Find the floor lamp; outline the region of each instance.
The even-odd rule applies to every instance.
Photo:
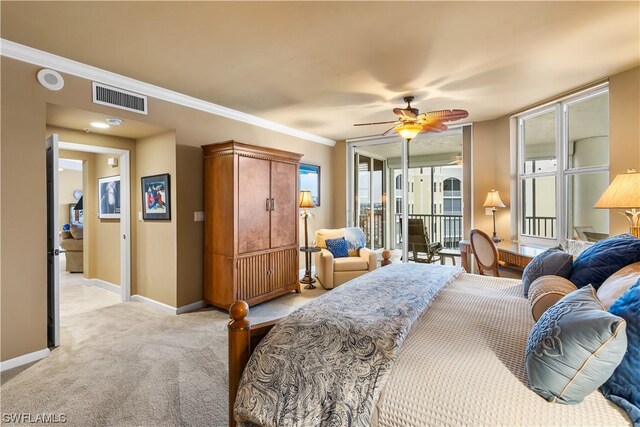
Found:
[[[488,194],[486,199],[482,207],[491,208],[493,217],[493,233],[492,240],[497,243],[503,240],[497,236],[496,229],[496,212],[497,208],[504,208],[505,206],[501,200],[499,194],[497,190],[492,189]]]
[[[311,274],[311,253],[317,251],[316,248],[310,248],[308,241],[308,217],[313,214],[308,210],[316,207],[310,190],[301,190],[299,197],[299,207],[303,209],[301,215],[304,219],[305,241],[305,246],[300,250],[305,253],[305,275],[299,282],[307,284],[306,290],[316,288],[312,285],[315,281]]]

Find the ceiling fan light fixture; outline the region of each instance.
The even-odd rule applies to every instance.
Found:
[[[395,131],[403,138],[407,140],[410,140],[416,137],[422,130],[422,126],[415,123],[404,123],[395,127]]]

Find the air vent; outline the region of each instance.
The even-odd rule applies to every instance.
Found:
[[[147,114],[147,97],[120,89],[112,87],[102,84],[93,82],[93,101],[94,103],[143,114]]]

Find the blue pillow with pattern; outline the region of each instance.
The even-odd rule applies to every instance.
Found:
[[[553,275],[567,278],[570,276],[573,266],[573,259],[572,255],[563,251],[559,245],[558,247],[548,249],[535,257],[524,269],[522,278],[524,290],[524,296],[528,298],[528,292],[531,285],[535,280],[542,276]]]
[[[326,246],[329,251],[333,254],[334,258],[340,258],[349,256],[348,249],[348,243],[344,237],[333,239],[329,239],[325,241]]]
[[[574,262],[572,271],[569,280],[575,284],[578,288],[591,284],[596,289],[610,276],[622,268],[633,263],[640,261],[640,239],[628,233],[622,235],[611,237],[597,242],[588,248],[579,255]]]
[[[627,347],[626,323],[624,319],[605,311],[598,299],[592,286],[588,285],[567,295],[543,313],[530,332],[525,353],[526,371],[530,386],[535,392],[550,402],[569,404],[579,404],[586,396],[595,391],[609,379],[624,357]]]
[[[609,308],[609,312],[624,319],[627,323],[627,332],[628,348],[623,360],[606,383],[601,387],[605,396],[626,411],[636,426],[640,424],[640,280],[631,287]]]

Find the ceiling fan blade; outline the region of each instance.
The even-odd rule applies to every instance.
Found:
[[[391,121],[378,122],[364,123],[360,123],[352,125],[354,126],[362,126],[373,125],[386,124],[395,123],[399,123],[399,121],[397,120],[393,120]]]
[[[411,109],[405,108],[406,109],[398,108],[394,108],[393,111],[400,119],[415,120],[417,117],[416,113],[413,110],[415,109]]]
[[[396,126],[394,126],[383,133],[382,136],[386,136],[390,134],[395,130]]]
[[[441,132],[447,130],[448,128],[447,126],[440,122],[427,122],[429,123],[424,123],[421,125],[424,132]]]
[[[446,122],[458,120],[468,117],[468,112],[465,110],[456,109],[452,110],[439,110],[421,114],[418,116],[418,120],[422,121],[426,121],[435,120],[439,122]]]

